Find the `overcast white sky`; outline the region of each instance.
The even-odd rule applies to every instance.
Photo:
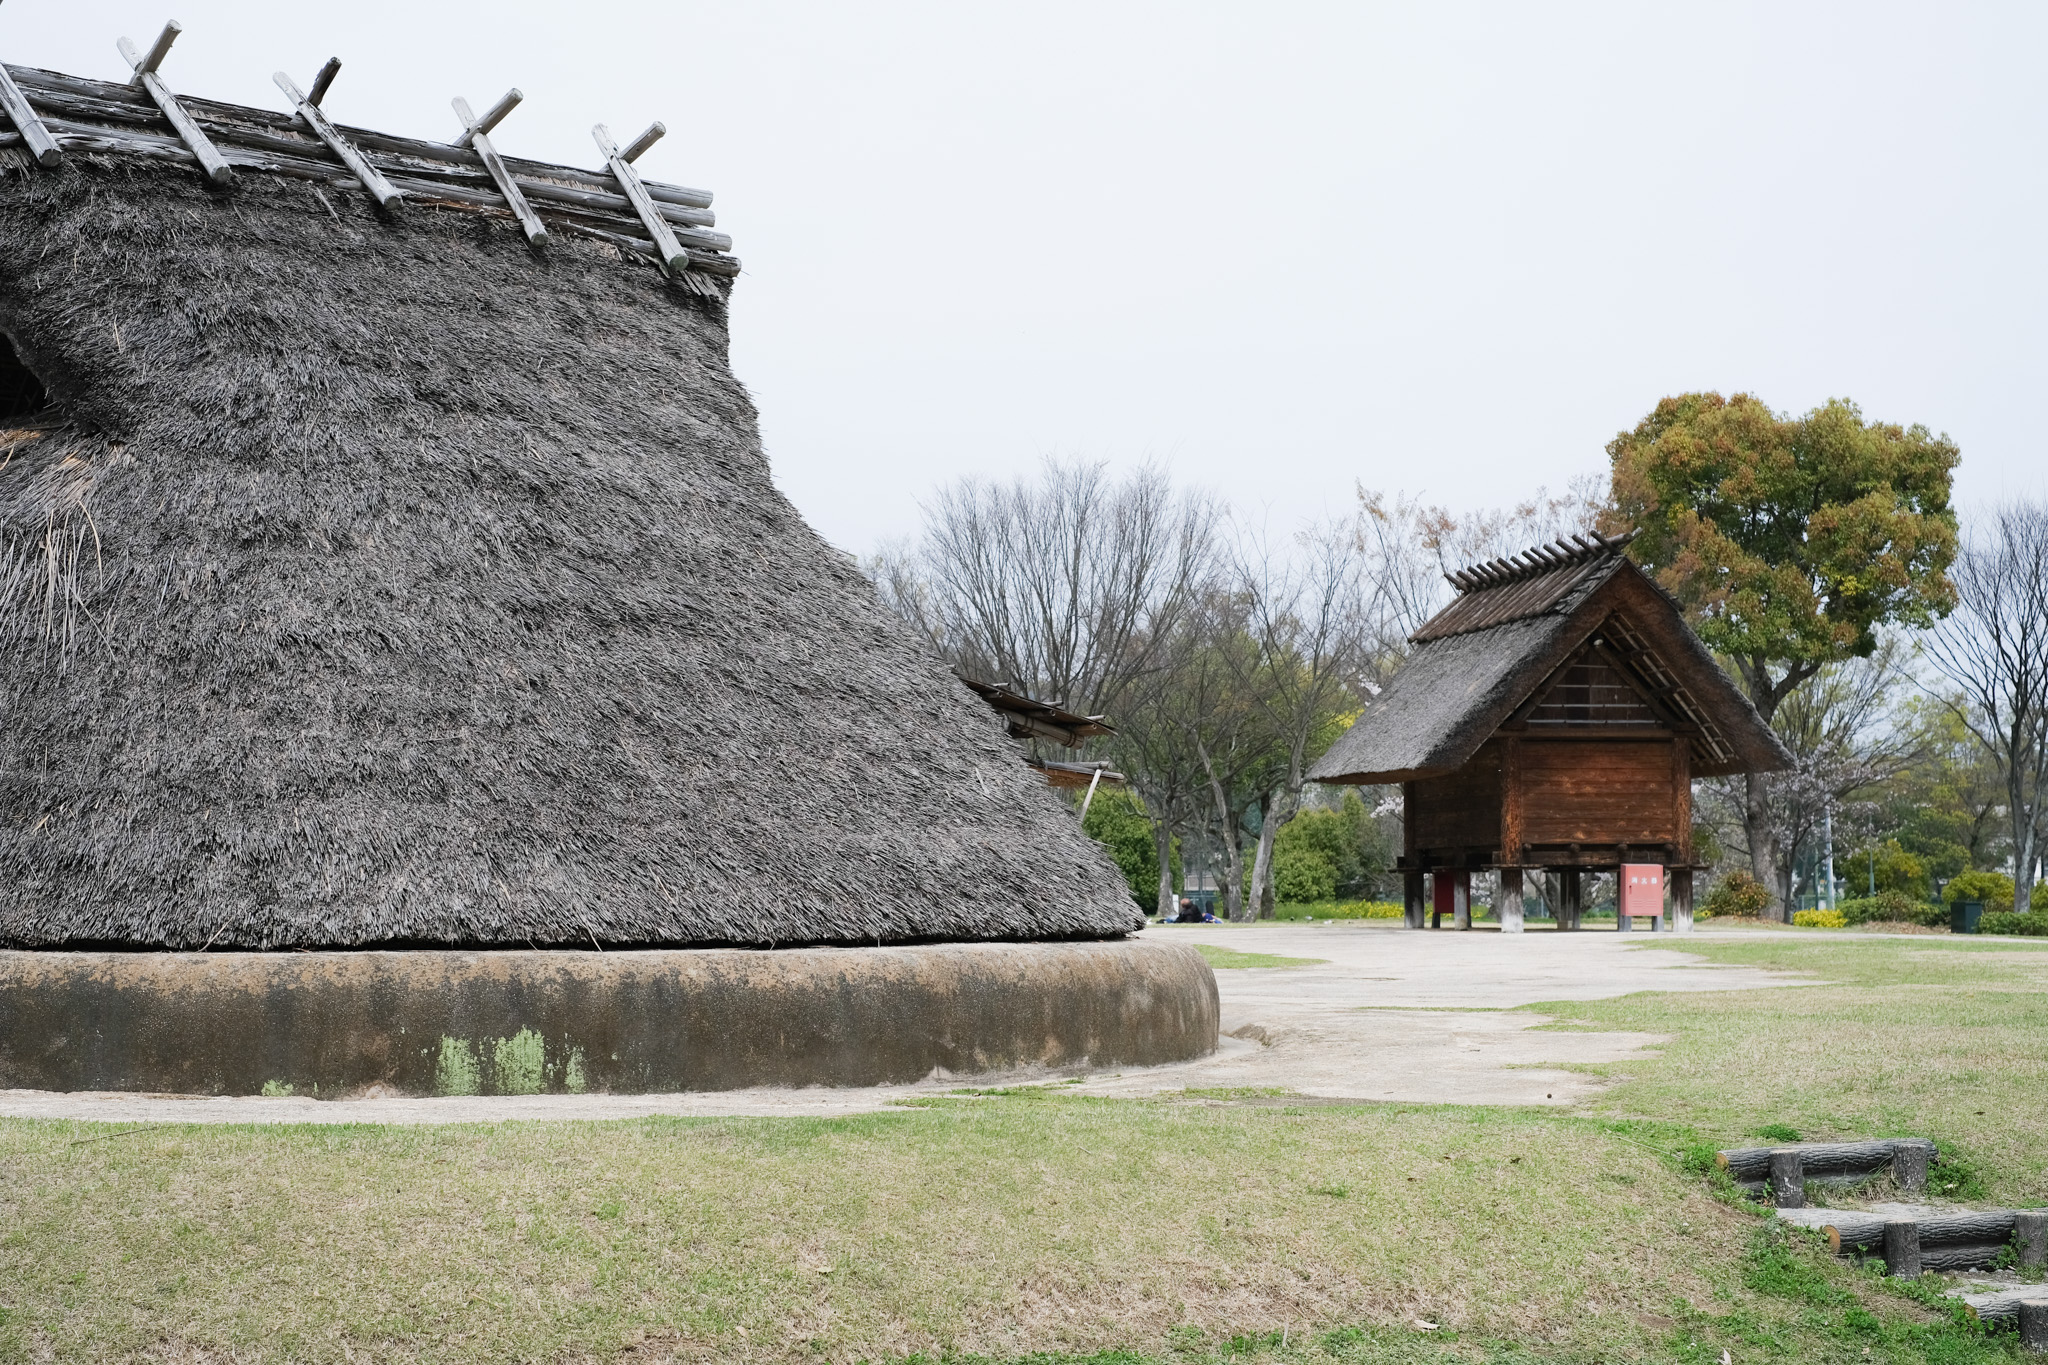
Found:
[[[516,83],[529,97],[497,136],[508,152],[594,166],[593,121],[626,138],[659,117],[671,133],[641,164],[652,177],[711,189],[746,268],[733,300],[734,366],[757,398],[778,483],[825,536],[857,553],[917,528],[919,498],[962,473],[1006,476],[1050,455],[1160,462],[1275,527],[1348,507],[1357,480],[1461,505],[1497,504],[1604,465],[1603,444],[1671,391],[1749,389],[1783,410],[1851,396],[1874,418],[1923,423],[1960,441],[1964,500],[2048,491],[2040,402],[2048,350],[2047,6],[2036,4],[1583,4],[815,3],[354,0],[342,6],[167,0],[8,0],[0,6],[0,58],[105,78],[124,78],[115,37],[147,44],[168,16],[187,27],[164,72],[184,92],[282,109],[272,70],[306,80],[329,54],[346,64],[326,106],[339,120],[417,136],[451,137],[455,93],[481,108]]]

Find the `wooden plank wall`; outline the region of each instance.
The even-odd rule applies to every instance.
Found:
[[[1458,848],[1489,850],[1498,848],[1501,836],[1502,746],[1498,739],[1486,742],[1467,765],[1440,777],[1420,779],[1412,783],[1411,810],[1415,845],[1422,850]]]
[[[1525,738],[1520,743],[1519,765],[1525,792],[1524,839],[1531,844],[1681,844],[1685,827],[1680,816],[1678,755],[1673,741],[1633,741]]]

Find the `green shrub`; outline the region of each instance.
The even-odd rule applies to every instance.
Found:
[[[1947,912],[1944,907],[1927,903],[1896,891],[1883,891],[1872,897],[1843,900],[1837,907],[1850,927],[1876,922],[1903,922],[1938,927],[1947,924]]]
[[[1768,890],[1748,871],[1736,870],[1717,880],[1699,907],[1700,917],[1734,916],[1745,917],[1758,917],[1773,904],[1774,899]]]
[[[1136,794],[1124,789],[1098,789],[1082,823],[1084,831],[1104,846],[1124,875],[1134,902],[1149,915],[1156,908],[1159,870],[1153,823]],[[1172,882],[1177,888],[1181,880],[1177,839],[1172,850]]]
[[[1943,889],[1943,900],[1950,904],[1962,901],[1981,902],[1988,913],[1995,911],[2010,911],[2014,903],[2015,885],[2012,878],[2002,873],[1972,870],[1961,873],[1949,880]]]
[[[1874,880],[1877,893],[1892,892],[1923,903],[1930,897],[1932,889],[1930,870],[1925,859],[1905,849],[1897,839],[1889,839],[1874,847],[1853,851],[1838,861],[1838,867],[1844,883],[1850,887],[1867,885]]]
[[[2048,910],[2036,910],[2023,914],[2008,912],[1986,912],[1980,921],[1979,932],[1985,934],[2035,936],[2048,937]]]
[[[1302,810],[1276,830],[1273,849],[1276,900],[1310,902],[1368,893],[1375,878],[1385,869],[1388,853],[1384,835],[1355,791],[1347,791],[1337,808],[1317,807]]]
[[[1283,855],[1277,847],[1278,840],[1276,836],[1274,889],[1277,900],[1294,903],[1315,903],[1335,900],[1339,873],[1334,864],[1320,850],[1310,847],[1296,847]]]
[[[1283,901],[1276,906],[1276,918],[1281,920],[1330,919],[1401,919],[1405,913],[1400,903],[1369,901],[1291,903]]]
[[[1831,929],[1847,927],[1848,922],[1839,909],[1813,909],[1796,911],[1793,917],[1794,926]]]

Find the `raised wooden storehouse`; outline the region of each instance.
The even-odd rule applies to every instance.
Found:
[[[1628,538],[1577,537],[1452,574],[1459,596],[1411,636],[1414,652],[1353,728],[1316,765],[1310,776],[1325,783],[1403,784],[1407,918],[1412,928],[1425,922],[1424,875],[1432,875],[1434,902],[1467,924],[1471,872],[1497,868],[1501,884],[1499,915],[1504,930],[1520,930],[1523,876],[1532,869],[1558,872],[1560,927],[1578,927],[1583,872],[1637,869],[1645,881],[1661,868],[1680,928],[1691,925],[1693,778],[1785,768],[1791,757],[1684,621],[1677,604],[1622,554]]]

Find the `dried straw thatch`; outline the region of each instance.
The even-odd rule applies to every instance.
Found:
[[[1,148],[0,328],[57,404],[43,427],[0,436],[0,944],[180,948],[539,944],[787,944],[1116,936],[1138,925],[1120,875],[1015,754],[998,721],[887,615],[851,563],[821,541],[772,487],[749,398],[728,369],[724,284],[688,292],[608,244],[565,236],[536,254],[507,222],[416,206],[380,218],[358,192],[251,174],[220,195],[185,168],[75,155],[53,172]]]

